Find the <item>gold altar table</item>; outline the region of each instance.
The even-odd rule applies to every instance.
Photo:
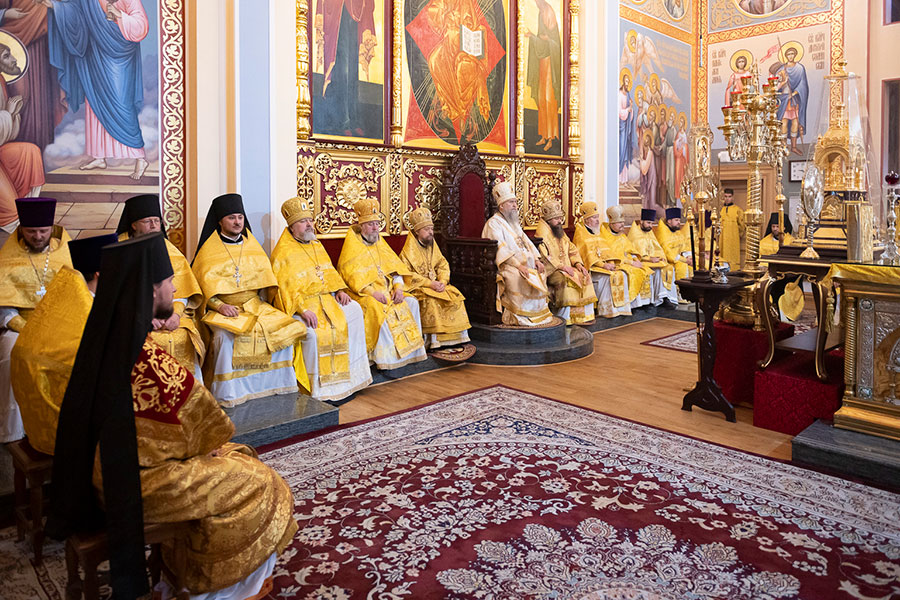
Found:
[[[900,400],[897,395],[897,386],[900,381],[900,267],[865,264],[834,263],[824,281],[832,280],[840,286],[842,301],[842,317],[845,327],[845,389],[842,408],[834,415],[835,427],[900,440]]]

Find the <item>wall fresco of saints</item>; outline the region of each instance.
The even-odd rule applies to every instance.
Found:
[[[680,206],[680,192],[687,168],[691,93],[690,84],[691,46],[622,19],[617,103],[618,139],[618,177],[620,195],[639,196],[644,207],[663,211],[666,207]]]

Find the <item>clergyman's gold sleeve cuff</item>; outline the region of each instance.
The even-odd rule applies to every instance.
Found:
[[[225,304],[223,301],[216,296],[212,296],[207,302],[208,307],[214,310],[218,311],[219,308]]]
[[[26,324],[26,319],[19,315],[15,315],[8,323],[6,327],[12,331],[19,333]]]

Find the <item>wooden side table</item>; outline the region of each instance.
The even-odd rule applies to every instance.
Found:
[[[700,378],[695,387],[685,395],[682,410],[691,411],[694,405],[706,410],[723,413],[727,421],[732,422],[736,421],[734,408],[725,397],[713,374],[715,362],[716,347],[715,338],[714,318],[721,304],[740,289],[753,284],[754,280],[732,276],[728,276],[728,282],[720,284],[704,281],[696,282],[689,278],[681,279],[676,282],[683,297],[699,304],[704,316],[704,325],[698,349],[698,358],[700,365]]]

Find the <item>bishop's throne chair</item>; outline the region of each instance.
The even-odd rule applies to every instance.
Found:
[[[484,161],[474,145],[465,145],[460,148],[444,175],[443,192],[440,209],[439,240],[449,264],[451,272],[451,283],[459,289],[466,298],[465,305],[471,322],[486,325],[498,325],[502,322],[501,313],[496,310],[497,284],[498,271],[496,265],[497,241],[481,237],[483,226],[496,209],[491,192],[495,175],[487,173]]]

